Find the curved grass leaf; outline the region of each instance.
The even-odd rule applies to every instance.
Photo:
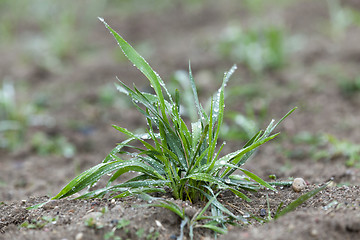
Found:
[[[197,108],[200,119],[204,121],[208,122],[208,117],[200,103],[199,100],[195,83],[192,73],[190,61],[189,62],[189,77],[192,90],[195,103],[196,108]]]
[[[97,165],[85,171],[76,177],[71,181],[55,196],[51,199],[59,199],[64,198],[78,192],[86,187],[90,186],[97,181],[104,175],[111,172],[115,171],[122,167],[123,162],[125,161],[112,161],[114,162],[102,163]]]
[[[150,176],[156,179],[166,180],[165,179],[165,178],[155,170],[155,169],[148,165],[139,161],[135,160],[130,160],[121,164],[121,166],[116,170],[118,171],[114,173],[108,182],[108,184],[110,184],[116,179],[124,173],[132,171],[142,173]]]
[[[266,182],[256,175],[245,169],[240,168],[239,170],[241,170],[243,172],[252,179],[265,187],[274,191],[277,192],[277,190],[268,183]]]
[[[158,79],[159,77],[150,66],[143,57],[139,55],[135,49],[129,44],[115,31],[101,18],[98,19],[106,26],[106,28],[109,30],[116,40],[119,46],[127,58],[149,79],[156,93],[160,98],[162,95],[161,86]]]
[[[185,219],[185,213],[184,209],[182,209],[176,204],[170,201],[166,200],[160,200],[155,203],[147,204],[146,206],[160,207],[165,208],[173,212],[178,215],[181,219]]]
[[[315,189],[307,193],[302,195],[294,201],[292,202],[274,216],[274,219],[276,219],[294,210],[300,205],[318,193],[323,190],[328,186],[330,182],[323,186]]]
[[[195,228],[205,228],[213,230],[215,232],[222,234],[226,234],[228,232],[226,228],[219,227],[212,224],[205,224],[201,225],[196,225]]]
[[[231,187],[227,188],[234,193],[234,194],[248,202],[249,202],[253,201],[243,193],[234,188],[229,188]]]
[[[223,182],[221,178],[218,178],[213,176],[209,174],[203,173],[193,173],[195,174],[191,174],[181,180],[184,181],[188,179],[192,179],[205,182],[209,182],[211,184],[216,184],[223,187],[227,187],[227,185]]]
[[[239,164],[243,164],[241,160],[242,156],[258,147],[263,144],[271,140],[280,134],[278,133],[263,139],[259,140],[247,147],[234,152],[226,155],[218,160],[227,162],[230,160],[233,162],[231,163],[237,166],[242,166]],[[231,168],[229,167],[222,173],[221,177],[229,177],[236,169]]]

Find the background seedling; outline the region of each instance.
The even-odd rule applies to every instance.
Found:
[[[19,103],[16,95],[17,93],[14,84],[10,81],[3,81],[0,90],[0,147],[5,149],[14,150],[21,146],[24,140],[27,129],[30,124],[31,118],[33,116],[34,112],[33,106],[30,104],[27,105]]]
[[[42,132],[37,132],[32,136],[31,143],[31,147],[36,151],[38,155],[60,155],[69,158],[74,156],[76,152],[76,148],[63,136],[48,136],[46,133]]]
[[[353,166],[360,167],[360,145],[346,140],[341,140],[330,134],[322,133],[314,134],[307,132],[302,132],[294,137],[293,142],[300,144],[307,144],[309,148],[305,151],[300,149],[296,149],[288,153],[295,158],[300,150],[302,154],[306,154],[315,160],[326,159],[331,159],[339,157],[345,158],[345,164],[349,167]]]
[[[267,70],[275,70],[281,68],[285,65],[289,51],[296,50],[295,46],[299,47],[299,41],[293,42],[297,39],[294,38],[291,40],[285,37],[285,33],[284,30],[276,26],[266,26],[266,27],[243,29],[238,26],[227,27],[218,47],[220,54],[233,60],[233,61],[242,63],[250,70],[258,75]]]
[[[53,223],[51,224],[55,224],[58,219],[58,217],[43,216],[40,220],[35,220],[35,219],[28,221],[23,222],[20,226],[21,227],[23,227],[31,229],[40,229],[44,227],[48,224]]]
[[[354,9],[345,7],[342,6],[338,0],[327,0],[329,10],[331,33],[334,38],[337,38],[343,36],[347,30],[351,25],[355,25],[360,26],[360,13]]]

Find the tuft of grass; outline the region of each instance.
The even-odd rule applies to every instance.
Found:
[[[283,202],[280,204],[275,214],[274,219],[276,219],[292,211],[293,211],[299,206],[314,196],[318,193],[325,189],[331,182],[328,182],[322,186],[312,190],[302,195],[288,205],[282,209]]]
[[[250,190],[257,190],[263,187],[276,191],[274,187],[250,171],[246,170],[243,166],[261,145],[275,138],[280,133],[272,134],[273,130],[297,108],[290,110],[277,124],[273,119],[265,130],[258,131],[242,148],[234,152],[223,155],[221,151],[225,143],[219,144],[220,131],[223,121],[225,104],[224,99],[224,89],[230,77],[235,71],[236,65],[225,73],[221,86],[211,98],[210,109],[207,113],[199,101],[196,87],[189,63],[189,79],[192,92],[193,105],[197,114],[197,119],[188,125],[181,115],[181,94],[177,89],[172,95],[162,79],[138,53],[117,33],[104,21],[104,20],[99,18],[115,38],[126,57],[147,77],[154,92],[152,93],[142,92],[134,85],[132,89],[119,80],[116,86],[119,91],[130,97],[135,107],[145,118],[147,122],[147,131],[141,134],[134,133],[122,127],[112,126],[129,138],[118,144],[105,158],[102,162],[80,174],[67,184],[53,199],[60,199],[68,197],[94,185],[103,176],[109,177],[106,187],[83,193],[77,198],[98,198],[106,196],[114,198],[118,198],[135,195],[147,195],[154,192],[165,193],[169,190],[175,199],[188,200],[192,203],[198,201],[207,201],[206,207],[192,219],[185,218],[183,211],[169,201],[157,203],[158,206],[166,207],[180,216],[184,221],[182,229],[189,220],[190,226],[190,236],[192,236],[192,230],[195,226],[211,229],[220,233],[226,231],[226,224],[235,220],[246,222],[244,218],[235,215],[221,204],[216,198],[221,191],[227,190],[245,201],[252,201],[243,191]],[[130,180],[120,183],[115,182],[119,177],[128,172],[136,172]],[[206,224],[196,225],[195,221],[208,220]],[[211,209],[212,217],[204,214],[207,209]],[[142,146],[132,145],[133,141],[141,142]],[[239,171],[242,175],[236,175],[235,171]],[[42,204],[31,207],[36,208]]]
[[[222,85],[212,98],[210,112],[206,113],[199,101],[195,83],[189,66],[189,77],[193,92],[194,103],[198,114],[198,120],[188,127],[180,114],[180,93],[176,90],[174,95],[171,95],[162,79],[138,53],[117,33],[105,22],[101,20],[114,36],[123,52],[128,58],[148,79],[156,94],[141,92],[134,85],[134,90],[130,88],[120,81],[116,85],[119,91],[123,92],[131,98],[135,106],[146,118],[148,126],[146,133],[136,134],[122,127],[114,126],[114,128],[129,137],[112,150],[110,154],[101,163],[79,175],[60,191],[53,199],[60,199],[70,196],[95,183],[104,175],[111,174],[107,187],[83,194],[78,198],[102,197],[109,193],[111,197],[123,197],[140,193],[159,192],[164,192],[168,187],[175,199],[194,201],[210,199],[214,196],[213,191],[220,189],[224,190],[228,189],[241,198],[250,201],[248,197],[239,190],[246,189],[257,189],[261,186],[274,190],[272,186],[252,173],[242,167],[259,146],[276,137],[278,134],[270,135],[279,123],[295,110],[295,107],[277,123],[273,120],[266,129],[255,134],[249,142],[241,149],[221,157],[220,156],[224,143],[218,147],[219,130],[222,124],[224,113],[224,89],[230,77],[235,70],[235,66],[225,73]],[[123,174],[131,171],[138,172],[136,176],[124,183],[114,184],[115,180]],[[243,179],[230,177],[237,169],[248,177]],[[136,139],[145,146],[141,148],[129,144]],[[129,161],[119,157],[118,153],[130,156]],[[135,151],[125,151],[124,147]]]

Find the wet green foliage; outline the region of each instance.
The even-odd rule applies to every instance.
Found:
[[[192,239],[194,227],[207,228],[219,233],[226,233],[226,224],[236,221],[247,222],[242,216],[236,216],[218,201],[217,197],[220,192],[227,190],[246,201],[252,200],[243,193],[248,190],[256,191],[263,187],[276,191],[274,187],[243,167],[246,162],[255,152],[258,147],[274,138],[279,134],[271,134],[279,123],[295,110],[295,108],[288,113],[277,123],[273,120],[266,129],[255,133],[249,141],[240,149],[234,152],[223,155],[221,151],[226,143],[218,145],[221,127],[224,115],[224,89],[230,77],[235,71],[236,65],[225,73],[221,86],[211,98],[210,111],[206,112],[199,101],[194,79],[189,64],[189,77],[192,94],[193,105],[197,114],[197,120],[187,125],[181,114],[181,93],[177,90],[171,95],[162,79],[134,49],[102,19],[100,19],[114,36],[120,47],[129,60],[147,77],[154,93],[142,92],[134,85],[132,89],[119,80],[116,86],[119,91],[126,94],[132,101],[137,110],[144,116],[147,122],[146,132],[139,134],[118,126],[113,127],[129,138],[118,144],[101,163],[80,174],[67,184],[53,199],[61,199],[70,196],[94,185],[102,176],[108,176],[108,181],[105,187],[83,193],[78,198],[88,198],[109,197],[118,198],[135,195],[148,197],[152,201],[157,201],[153,205],[167,208],[183,218],[181,229],[187,224],[190,229],[190,235]],[[191,219],[184,215],[184,210],[171,202],[164,199],[154,199],[147,194],[157,192],[164,193],[169,190],[175,199],[187,200],[192,203],[198,201],[207,201],[207,205]],[[117,183],[117,179],[124,174],[133,172],[132,178],[125,182]],[[212,216],[208,216],[204,214],[207,209],[211,209]],[[141,148],[138,144],[131,145],[134,141],[142,144]],[[236,176],[235,171],[242,173]],[[206,223],[197,224],[201,220]]]

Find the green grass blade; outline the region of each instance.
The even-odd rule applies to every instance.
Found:
[[[123,192],[129,190],[126,188],[118,188],[114,189],[113,187],[106,187],[99,189],[85,193],[82,195],[76,198],[77,199],[82,199],[99,198],[103,197],[107,194],[113,191],[119,192]]]
[[[234,218],[238,220],[244,221],[244,220],[241,216],[237,216],[234,214],[229,210],[215,198],[212,203],[212,207],[214,207],[220,211],[225,213]],[[209,201],[215,197],[213,196],[216,196],[213,191],[209,186],[204,186],[205,188],[209,190],[209,192],[213,195],[211,196],[207,193],[200,189],[198,189],[199,191],[203,193],[203,194]]]
[[[159,179],[164,180],[166,179],[160,174],[152,167],[148,165],[137,160],[129,160],[131,161],[127,161],[122,164],[121,168],[118,169],[116,173],[115,172],[111,178],[110,177],[109,183],[110,183],[115,180],[115,179],[121,175],[126,172],[132,171],[142,173],[150,176],[155,179]]]
[[[228,232],[226,228],[218,227],[214,225],[210,224],[205,224],[201,225],[197,225],[194,227],[199,228],[206,228],[214,231],[215,232],[222,234],[226,234]]]
[[[127,181],[127,182],[115,185],[112,187],[121,188],[139,188],[152,186],[155,187],[159,186],[163,186],[171,182],[168,180],[155,180],[151,179],[151,180],[132,181]]]
[[[123,52],[128,59],[147,77],[159,98],[160,102],[160,108],[165,121],[168,121],[166,117],[164,97],[161,88],[162,84],[164,87],[164,85],[160,77],[150,66],[143,57],[139,55],[135,49],[129,44],[115,31],[101,18],[99,19],[108,29],[114,37]]]
[[[123,192],[122,193],[115,196],[112,195],[111,197],[114,198],[121,198],[129,196],[139,195],[143,195],[143,194],[159,192],[163,193],[163,194],[167,192],[161,188],[145,187],[141,187],[143,188],[136,188],[127,190]],[[115,192],[118,189],[114,189]]]
[[[119,144],[113,149],[111,151],[106,157],[103,161],[103,163],[106,163],[110,161],[114,160],[113,156],[120,152],[122,148],[128,145],[128,143],[132,141],[138,139],[134,137],[131,138],[129,138],[125,140]]]
[[[220,193],[219,191],[217,194],[210,199],[200,212],[196,215],[195,215],[191,221],[196,221],[201,220],[203,215],[205,212],[211,205],[216,199],[216,198]]]
[[[294,210],[300,205],[318,193],[326,188],[329,184],[330,183],[328,183],[323,186],[313,190],[305,194],[304,194],[288,205],[282,210],[275,215],[274,218],[276,219]]]
[[[108,29],[114,37],[116,40],[119,46],[125,55],[143,74],[148,78],[154,89],[157,95],[160,97],[162,96],[161,86],[158,80],[158,76],[142,56],[139,55],[133,47],[129,44],[115,31],[101,18],[98,19],[108,28]]]
[[[183,209],[180,209],[180,207],[174,203],[170,201],[165,200],[161,200],[155,203],[147,204],[147,206],[160,207],[165,208],[173,212],[178,215],[181,219],[184,219],[185,217],[185,213]]]
[[[189,77],[192,90],[195,103],[195,105],[198,111],[199,116],[201,120],[201,121],[205,121],[208,122],[208,117],[205,112],[200,103],[199,100],[195,83],[192,73],[190,61],[189,62]]]
[[[237,190],[238,189],[230,188],[231,187],[227,188],[234,193],[234,194],[248,202],[249,202],[253,201],[243,193]]]
[[[119,131],[123,133],[132,138],[135,138],[143,144],[146,148],[156,152],[156,150],[153,146],[142,139],[141,136],[135,134],[131,132],[124,128],[114,125],[113,124],[113,128],[114,128]],[[145,138],[145,135],[144,136]]]
[[[227,187],[225,183],[222,180],[222,179],[215,177],[210,174],[202,173],[193,173],[195,174],[191,174],[186,177],[185,177],[181,180],[184,181],[188,179],[191,179],[200,181],[209,182],[211,184],[216,184],[223,187]]]
[[[112,161],[114,162],[102,163],[97,165],[82,173],[76,177],[71,181],[55,196],[51,199],[59,199],[64,198],[78,192],[86,187],[91,185],[100,179],[102,176],[119,169],[120,168],[121,168],[124,161]]]
[[[241,160],[242,156],[258,147],[263,144],[271,140],[276,137],[280,133],[276,134],[275,134],[264,139],[259,140],[247,147],[234,152],[226,155],[218,160],[227,162],[231,160],[233,165],[240,166],[243,164]],[[229,167],[222,173],[221,177],[229,177],[236,169]]]
[[[222,116],[219,115],[223,115],[225,105],[224,102],[224,91],[225,87],[231,76],[235,71],[237,69],[236,65],[233,65],[231,69],[227,72],[225,72],[223,80],[222,85],[218,90],[214,98],[214,105],[212,114],[214,119],[214,123],[213,124]],[[220,125],[221,125],[221,123],[217,124]]]
[[[195,162],[192,167],[193,168],[190,168],[188,172],[189,174],[196,173],[197,171],[201,172],[202,168],[198,166],[200,165],[200,164],[205,158],[208,153],[209,148],[205,149],[201,154],[201,155],[195,158]]]
[[[252,179],[265,187],[274,191],[277,192],[277,190],[268,183],[266,182],[256,175],[245,169],[240,168],[240,170]]]
[[[296,107],[295,107],[289,111],[286,115],[277,122],[271,130],[270,133],[284,120],[298,108]]]
[[[200,121],[198,121],[194,123],[191,123],[192,135],[191,133],[192,139],[192,150],[195,151],[197,144],[199,141],[201,137],[202,130],[202,125]]]
[[[155,155],[151,155],[153,154],[149,152],[145,152],[143,153],[149,156],[138,155],[137,158],[142,160],[146,163],[148,164],[156,170],[159,174],[164,175],[165,175],[164,167],[164,163],[163,165],[162,161],[155,157]],[[156,152],[155,154],[157,154]]]
[[[135,91],[131,89],[127,86],[122,81],[117,78],[120,84],[114,84],[117,86],[118,90],[125,93],[130,96],[134,104],[140,112],[146,116],[148,119],[149,115],[137,105],[140,103],[146,107],[159,121],[163,121],[165,125],[168,125],[168,122],[164,120],[163,115],[159,115],[158,110],[156,106],[159,101],[155,101],[157,100],[151,96],[151,94],[142,93],[134,87]],[[171,109],[170,104],[164,100],[164,102],[165,106],[169,106],[168,110]],[[151,98],[150,99],[148,98],[147,97],[147,96]],[[164,110],[165,112],[165,107]]]

